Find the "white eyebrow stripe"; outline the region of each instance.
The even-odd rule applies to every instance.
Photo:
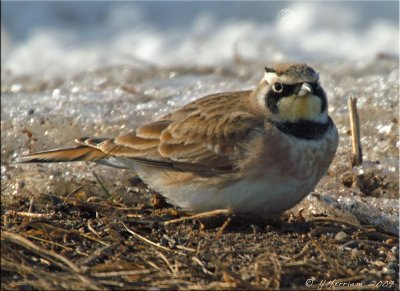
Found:
[[[270,84],[277,83],[275,82],[287,83],[291,83],[291,79],[284,75],[283,76],[279,76],[274,72],[266,72],[264,76],[264,79]]]
[[[271,84],[275,82],[275,81],[278,77],[276,73],[270,72],[266,72],[264,76],[264,78],[267,82]]]

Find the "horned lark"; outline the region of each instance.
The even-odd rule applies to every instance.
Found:
[[[80,145],[73,148],[59,149],[29,154],[21,157],[19,162],[26,163],[51,162],[89,161],[120,168],[127,168],[135,171],[144,182],[167,198],[173,204],[190,211],[203,211],[231,207],[235,212],[262,215],[277,214],[292,207],[306,196],[315,186],[328,169],[338,145],[338,135],[335,125],[327,112],[327,100],[326,95],[319,82],[319,74],[312,68],[304,64],[282,64],[272,68],[265,68],[264,76],[254,90],[219,93],[207,96],[190,103],[175,112],[168,114],[129,133],[113,138],[80,138],[75,141]]]

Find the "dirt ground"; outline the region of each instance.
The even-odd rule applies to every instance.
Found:
[[[2,201],[1,270],[1,285],[3,290],[109,290],[113,289],[148,290],[182,289],[189,290],[247,289],[252,290],[272,289],[293,290],[303,289],[308,290],[399,290],[398,273],[398,237],[384,233],[375,227],[355,224],[349,221],[320,216],[304,218],[300,211],[297,215],[287,214],[268,221],[234,215],[228,210],[197,215],[179,212],[166,204],[137,179],[130,179],[131,183],[140,189],[140,198],[135,207],[128,207],[115,195],[107,196],[107,187],[74,185],[75,189],[66,195],[27,195],[22,190],[19,197]]]

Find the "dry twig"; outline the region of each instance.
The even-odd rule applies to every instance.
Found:
[[[358,166],[362,164],[362,151],[360,139],[360,126],[359,115],[357,109],[357,98],[353,97],[350,97],[348,103],[350,119],[351,130],[352,138],[352,149],[351,160],[352,166]]]
[[[23,217],[32,218],[43,219],[47,219],[52,218],[55,214],[55,212],[47,213],[39,213],[23,212],[19,212],[11,210],[5,213],[5,215],[13,215]]]
[[[228,218],[221,227],[218,231],[214,238],[210,243],[205,249],[207,249],[211,248],[214,243],[219,240],[219,239],[222,235],[224,231],[227,227],[229,224],[231,220],[231,218]]]
[[[199,258],[195,256],[194,257],[193,255],[192,260],[199,265],[202,269],[202,270],[205,274],[212,275],[214,274],[206,268],[203,262],[201,262]]]
[[[184,253],[168,248],[160,245],[138,234],[130,229],[122,222],[121,222],[125,229],[135,237],[157,248],[167,251],[176,253],[181,255],[185,255]]]
[[[186,217],[182,217],[180,218],[167,221],[160,223],[163,225],[168,225],[181,222],[190,220],[207,218],[216,216],[220,215],[224,215],[228,216],[233,214],[233,211],[230,209],[217,209],[219,210],[215,210],[207,212],[200,213],[190,216]]]
[[[104,278],[109,277],[124,276],[128,276],[145,275],[150,274],[154,272],[154,270],[145,269],[143,270],[125,270],[121,271],[101,272],[90,273],[91,276]]]

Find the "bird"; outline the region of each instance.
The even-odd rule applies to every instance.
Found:
[[[319,73],[305,63],[281,63],[271,67],[266,67],[261,79],[253,90],[238,91],[215,93],[193,101],[175,111],[143,125],[128,133],[122,134],[114,138],[98,138],[82,137],[75,140],[78,146],[26,154],[19,157],[17,163],[27,163],[89,161],[104,165],[132,170],[153,190],[165,197],[170,204],[187,211],[198,212],[229,208],[236,213],[264,216],[278,215],[294,206],[312,191],[320,180],[327,172],[337,150],[339,137],[335,124],[328,114],[328,102],[326,94],[320,84]]]

